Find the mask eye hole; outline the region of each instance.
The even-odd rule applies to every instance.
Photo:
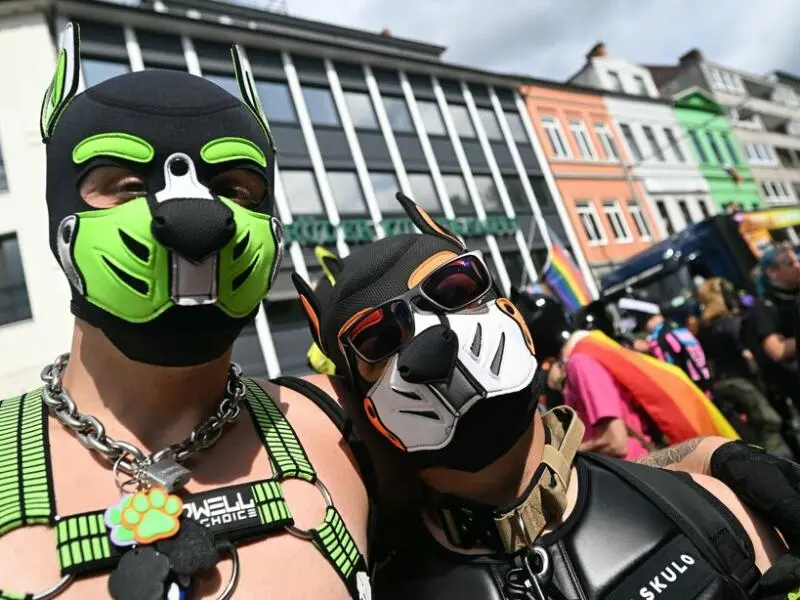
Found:
[[[267,184],[263,176],[247,169],[233,169],[219,174],[213,177],[210,182],[210,187],[213,193],[233,201],[243,207],[251,210],[257,208],[263,201],[267,193]]]
[[[114,207],[135,198],[145,196],[148,192],[146,184],[141,176],[126,168],[115,166],[98,166],[87,173],[78,187],[82,198],[90,207],[101,209]]]

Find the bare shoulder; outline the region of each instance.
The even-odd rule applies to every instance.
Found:
[[[692,478],[700,485],[720,500],[742,524],[752,543],[755,553],[757,567],[763,573],[787,551],[786,547],[779,535],[772,527],[762,521],[759,517],[743,504],[730,488],[720,481],[709,476],[692,474]]]

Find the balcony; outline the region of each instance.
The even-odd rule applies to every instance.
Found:
[[[768,115],[787,120],[794,120],[800,118],[800,109],[796,108],[791,108],[785,105],[774,102],[770,100],[751,96],[742,103],[740,110],[744,112],[745,110],[760,114]]]

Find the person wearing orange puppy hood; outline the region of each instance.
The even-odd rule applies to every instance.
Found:
[[[340,400],[373,454],[391,458],[376,469],[380,488],[389,489],[401,470],[412,470],[420,495],[415,505],[415,517],[404,522],[409,540],[396,544],[374,572],[373,589],[376,598],[428,600],[671,599],[746,599],[760,593],[762,576],[787,550],[775,531],[747,511],[728,487],[706,475],[693,476],[577,451],[585,429],[571,407],[560,407],[540,416],[535,404],[544,383],[531,333],[516,306],[499,292],[483,259],[402,193],[397,198],[421,234],[396,235],[355,249],[343,260],[333,288],[322,303],[299,275],[293,278],[315,342],[336,367]],[[681,460],[709,449],[701,443],[670,456],[674,469],[692,467]],[[720,438],[709,438],[710,445],[720,448]]]

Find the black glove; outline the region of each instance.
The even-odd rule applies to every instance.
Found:
[[[778,457],[740,441],[723,444],[710,456],[711,475],[724,483],[749,507],[758,513],[761,518],[780,532],[791,550],[797,553],[800,549],[800,465],[792,461]]]
[[[800,558],[787,554],[777,561],[761,578],[757,591],[752,597],[760,600],[795,600],[800,597]]]

